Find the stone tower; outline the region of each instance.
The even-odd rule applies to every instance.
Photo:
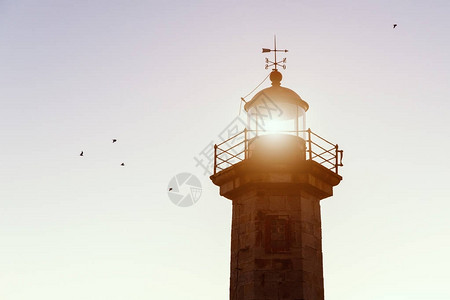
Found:
[[[270,75],[272,86],[257,93],[245,106],[248,122],[245,130],[231,139],[215,146],[215,161],[214,174],[210,177],[214,184],[220,187],[220,195],[232,200],[231,265],[230,274],[230,300],[279,300],[283,299],[300,300],[324,300],[322,254],[320,200],[332,196],[334,187],[343,179],[338,173],[338,166],[341,166],[342,150],[305,128],[305,113],[310,107],[296,92],[281,86],[282,75],[275,68]]]

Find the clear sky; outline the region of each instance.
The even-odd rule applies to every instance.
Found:
[[[327,300],[380,300],[450,300],[450,184],[449,142],[450,132],[450,2],[406,0],[319,1],[156,1],[92,0],[88,1],[46,0],[0,0],[0,300],[156,299],[228,300],[230,245],[231,202],[223,197],[193,160],[238,114],[240,97],[251,91],[267,74],[261,47],[272,47],[273,34],[277,34],[279,47],[289,49],[282,85],[293,89],[310,104],[306,125],[344,149],[343,179],[333,197],[322,201],[325,295]],[[181,172],[195,173],[204,187],[199,203],[187,208],[176,207],[168,198],[167,187],[171,178]]]

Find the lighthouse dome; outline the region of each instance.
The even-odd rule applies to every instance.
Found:
[[[285,87],[282,87],[280,83],[282,78],[282,74],[276,70],[273,70],[270,75],[270,78],[272,82],[272,86],[264,89],[258,92],[250,101],[245,104],[244,109],[248,112],[252,107],[261,105],[261,101],[267,100],[272,101],[276,104],[287,103],[292,104],[301,108],[306,112],[309,107],[308,103],[301,98],[297,93],[290,89]]]

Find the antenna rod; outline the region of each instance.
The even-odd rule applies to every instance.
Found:
[[[278,65],[277,60],[276,51],[277,53],[276,44],[276,35],[274,35],[274,50],[275,54],[274,52],[275,56],[275,70],[277,70],[277,63]]]

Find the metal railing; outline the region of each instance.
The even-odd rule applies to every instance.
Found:
[[[338,175],[338,167],[343,166],[342,162],[343,156],[343,150],[340,150],[337,144],[333,144],[315,133],[308,129],[309,130],[297,131],[288,131],[278,132],[276,133],[293,134],[304,137],[306,144],[306,160],[312,160],[324,166]],[[258,136],[256,131],[244,129],[242,132],[240,132],[219,144],[214,145],[214,174],[215,174],[242,161],[249,158],[249,146],[253,139]]]

